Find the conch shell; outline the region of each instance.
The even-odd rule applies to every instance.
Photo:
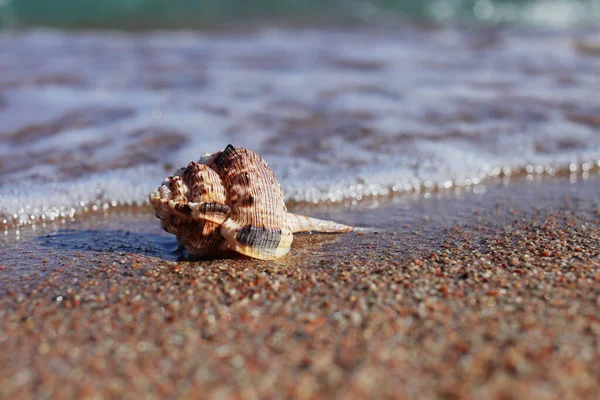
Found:
[[[201,257],[215,257],[228,251],[233,251],[258,259],[269,260],[281,257],[290,251],[294,233],[311,231],[335,233],[352,231],[352,227],[333,222],[288,213],[285,205],[283,192],[273,173],[261,156],[251,150],[228,146],[223,151],[203,156],[199,163],[193,162],[165,180],[159,188],[150,195],[150,200],[164,230],[176,235],[179,242],[190,255]]]

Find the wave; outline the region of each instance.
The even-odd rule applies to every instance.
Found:
[[[181,32],[140,34],[39,31],[0,34],[0,44],[5,55],[0,62],[0,200],[0,223],[9,226],[37,223],[117,206],[145,205],[149,193],[175,168],[232,144],[258,151],[272,166],[290,202],[316,204],[359,201],[377,196],[475,185],[491,177],[525,174],[557,174],[592,171],[600,159],[600,99],[595,90],[600,82],[600,66],[593,51],[597,33],[524,32],[520,30],[486,31],[407,28],[396,31],[320,29],[264,29],[245,34]]]

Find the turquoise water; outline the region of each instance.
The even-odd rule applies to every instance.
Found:
[[[252,1],[236,0],[176,0],[172,1],[158,0],[111,0],[95,1],[73,0],[0,0],[0,27],[6,28],[40,26],[80,28],[110,28],[133,29],[174,28],[194,28],[226,24],[234,25],[273,20],[305,23],[316,22],[392,22],[406,20],[449,22],[473,21],[489,24],[512,23],[538,25],[553,27],[568,27],[585,23],[594,23],[600,20],[600,0],[301,0],[256,0]]]

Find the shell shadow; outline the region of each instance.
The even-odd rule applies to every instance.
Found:
[[[173,236],[168,235],[122,230],[67,229],[61,229],[49,234],[37,237],[38,243],[44,247],[67,251],[123,253],[132,253],[172,260],[177,260],[182,255]]]
[[[177,251],[178,256],[177,261],[188,261],[192,262],[197,261],[239,260],[251,260],[263,262],[280,262],[283,260],[288,260],[295,263],[322,251],[324,246],[335,244],[339,239],[339,235],[335,234],[321,233],[299,233],[294,235],[294,240],[291,252],[287,255],[279,259],[271,260],[260,260],[232,251],[231,251],[211,257],[199,257],[187,254],[183,249],[179,248]]]
[[[36,240],[40,246],[66,252],[119,253],[129,253],[175,261],[245,260],[251,260],[251,258],[232,251],[212,258],[201,258],[188,255],[183,249],[178,246],[175,237],[169,234],[142,232],[114,229],[67,229],[58,230],[49,234],[37,236]],[[294,243],[291,253],[281,259],[298,261],[304,257],[310,256],[323,250],[324,246],[331,245],[339,240],[339,235],[333,234],[303,234],[294,234]]]
[[[292,266],[303,265],[309,260],[321,259],[319,260],[328,259],[331,255],[340,253],[340,243],[346,242],[352,233],[346,234],[316,233],[300,233],[294,235],[294,239],[291,250],[289,254],[279,259],[273,260],[273,262],[281,266]]]

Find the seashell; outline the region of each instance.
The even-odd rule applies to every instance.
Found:
[[[179,241],[190,254],[201,257],[217,255],[230,250],[255,258],[267,260],[282,257],[290,251],[294,233],[311,231],[335,233],[352,231],[352,227],[332,222],[288,213],[285,205],[283,192],[273,173],[261,156],[251,150],[228,146],[223,151],[213,154],[205,154],[198,163],[191,163],[177,175],[166,179],[161,186],[149,197],[164,230],[176,235]]]

